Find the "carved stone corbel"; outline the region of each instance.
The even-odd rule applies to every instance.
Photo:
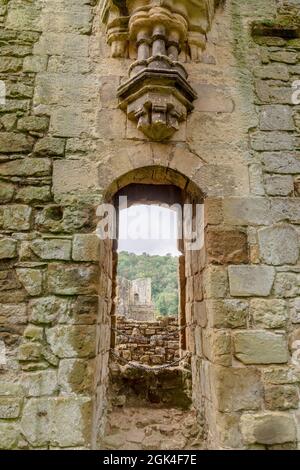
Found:
[[[120,86],[117,93],[120,101],[120,108],[126,112],[129,119],[137,122],[137,127],[152,140],[160,141],[169,138],[178,128],[180,122],[185,120],[187,115],[193,108],[193,101],[197,96],[187,81],[187,73],[182,63],[188,60],[200,61],[206,42],[206,34],[210,28],[218,0],[102,0],[101,17],[107,28],[107,41],[110,45],[112,57],[129,57],[135,60],[129,68],[129,79]]]

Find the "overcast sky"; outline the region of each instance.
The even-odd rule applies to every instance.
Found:
[[[164,255],[168,253],[174,255],[178,255],[176,230],[177,226],[177,216],[176,212],[169,209],[158,206],[150,205],[134,205],[126,209],[120,210],[119,229],[119,236],[118,251],[126,251],[138,254],[147,253],[151,255]]]

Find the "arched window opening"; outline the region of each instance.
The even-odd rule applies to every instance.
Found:
[[[115,196],[115,203],[118,208],[118,233],[116,295],[114,299],[115,321],[115,338],[114,343],[116,355],[121,362],[129,364],[133,361],[138,364],[154,367],[176,363],[180,358],[179,327],[179,257],[183,255],[178,249],[179,234],[182,223],[181,217],[182,193],[174,186],[133,184],[126,187]]]
[[[116,228],[114,241],[103,246],[103,260],[108,259],[108,263],[100,261],[107,273],[103,277],[108,286],[107,303],[102,303],[109,306],[102,327],[103,334],[110,330],[110,345],[107,362],[110,373],[107,384],[109,391],[106,395],[111,404],[109,414],[106,421],[104,408],[99,406],[98,415],[100,420],[99,448],[110,449],[111,439],[121,441],[123,448],[131,449],[130,433],[142,435],[139,448],[144,448],[148,439],[148,426],[141,430],[141,420],[150,420],[158,429],[166,424],[174,427],[174,435],[185,435],[181,442],[172,443],[172,449],[189,449],[191,444],[196,448],[201,448],[203,440],[202,404],[193,399],[194,391],[200,387],[199,375],[194,366],[200,355],[199,345],[195,338],[195,332],[200,330],[196,318],[196,311],[200,312],[202,297],[201,272],[204,267],[203,225],[199,228],[203,221],[203,195],[194,184],[181,174],[171,170],[158,167],[149,167],[128,173],[108,188],[105,200],[114,206],[116,213]],[[153,230],[167,220],[167,213],[171,219],[166,224],[169,230],[168,236],[148,237],[146,249],[143,231]],[[111,423],[126,422],[126,430],[120,430],[117,436]],[[197,430],[196,437],[190,434],[191,427],[185,428],[185,423],[193,422]],[[133,237],[128,242],[123,235],[124,225]],[[172,291],[166,292],[169,283]]]

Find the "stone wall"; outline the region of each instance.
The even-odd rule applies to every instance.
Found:
[[[173,362],[179,358],[179,342],[178,319],[169,317],[159,320],[150,322],[129,320],[123,317],[117,317],[116,352],[120,356],[126,361],[134,361],[152,365],[160,365]]]
[[[75,198],[62,206],[54,188],[53,169],[66,155],[67,133],[65,125],[60,121],[60,133],[53,129],[51,119],[52,111],[56,113],[59,120],[70,104],[76,102],[75,94],[83,92],[84,68],[88,66],[88,44],[92,29],[92,8],[90,2],[0,0],[0,78],[6,84],[6,103],[0,105],[0,159],[1,236],[0,243],[1,273],[0,304],[0,338],[6,345],[6,364],[2,364],[0,383],[0,448],[76,448],[89,447],[91,439],[92,395],[94,383],[96,331],[95,326],[98,306],[99,276],[98,249],[95,236],[90,234],[94,228],[94,208]],[[85,174],[86,167],[77,160],[75,161]],[[75,115],[71,111],[69,124],[75,129],[72,122]]]
[[[6,105],[0,104],[1,206],[0,338],[6,346],[6,364],[1,365],[0,404],[0,448],[97,448],[106,420],[109,349],[111,345],[111,324],[114,320],[112,300],[115,296],[116,255],[110,240],[100,242],[95,235],[97,205],[130,183],[172,183],[193,197],[195,186],[202,193],[204,206],[205,246],[200,252],[186,252],[181,259],[181,271],[185,266],[185,281],[181,283],[181,305],[190,325],[186,338],[186,347],[192,354],[193,401],[205,423],[209,448],[258,449],[295,448],[300,445],[299,370],[293,359],[295,341],[299,339],[299,206],[299,110],[291,101],[292,84],[300,75],[299,65],[298,0],[281,1],[271,0],[227,0],[223,9],[217,11],[201,60],[185,62],[191,84],[198,94],[194,110],[169,141],[161,143],[149,141],[118,107],[116,89],[127,73],[132,60],[111,58],[97,1],[91,0],[8,0],[0,1],[0,80],[5,80],[7,92]],[[266,20],[266,25],[253,28],[253,22]]]
[[[299,429],[299,364],[290,359],[296,348],[294,341],[299,337],[299,217],[299,110],[292,103],[292,82],[299,77],[299,38],[290,39],[283,34],[273,33],[277,24],[290,24],[294,22],[285,14],[292,11],[284,5],[266,33],[260,22],[254,22],[252,41],[247,44],[248,61],[253,64],[253,76],[246,85],[246,75],[242,80],[245,89],[251,83],[253,90],[248,89],[249,96],[253,96],[256,114],[249,132],[249,148],[248,153],[250,193],[248,198],[233,197],[211,200],[206,207],[205,248],[186,256],[187,294],[187,321],[195,324],[190,329],[187,342],[193,353],[193,377],[199,382],[194,388],[194,398],[200,408],[205,406],[209,433],[214,432],[214,440],[218,436],[220,446],[227,448],[264,448],[284,449],[295,448]],[[299,18],[299,7],[295,1],[293,5],[294,18]],[[238,57],[242,61],[242,50]]]

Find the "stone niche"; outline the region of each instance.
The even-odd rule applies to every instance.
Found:
[[[127,113],[128,118],[136,123],[138,128],[151,140],[160,141],[170,138],[179,127],[179,123],[185,120],[187,115],[193,108],[193,102],[197,96],[195,92],[187,81],[188,75],[182,63],[189,61],[201,61],[202,54],[206,43],[206,34],[210,29],[215,10],[220,0],[143,0],[102,0],[101,19],[106,25],[107,41],[111,48],[111,56],[117,58],[123,58],[128,57],[134,60],[129,69],[129,78],[118,89],[119,106]]]

